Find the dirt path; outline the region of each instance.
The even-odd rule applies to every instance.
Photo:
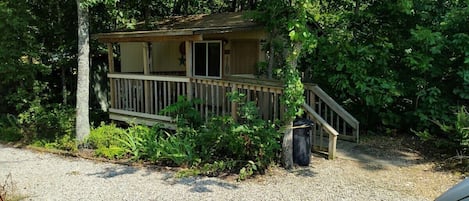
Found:
[[[230,180],[206,177],[175,179],[173,171],[134,167],[91,161],[77,158],[63,157],[55,155],[8,147],[0,144],[0,181],[4,180],[7,175],[11,174],[19,192],[28,196],[27,200],[431,200],[462,179],[449,173],[433,171],[432,163],[423,162],[416,153],[397,151],[391,152],[361,145],[352,146],[349,155],[345,158],[346,152],[341,152],[342,158],[333,161],[324,159],[320,157],[314,157],[310,167],[302,168],[297,168],[291,171],[286,171],[280,168],[274,168],[265,175],[243,182],[237,182]]]

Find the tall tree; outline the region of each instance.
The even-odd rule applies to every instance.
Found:
[[[81,0],[77,0],[78,26],[78,79],[77,83],[76,104],[76,136],[78,141],[81,142],[88,136],[90,132],[89,113],[89,74],[90,70],[89,53],[89,21],[88,8]]]
[[[282,101],[286,108],[286,113],[283,118],[286,125],[282,145],[284,164],[287,169],[293,167],[293,159],[292,155],[293,149],[293,121],[295,117],[302,114],[301,106],[304,101],[303,95],[304,91],[303,86],[298,68],[297,68],[300,56],[306,50],[310,51],[316,47],[316,39],[309,31],[308,23],[312,20],[310,16],[313,9],[313,6],[310,0],[295,0],[291,1],[283,0],[272,0],[270,1],[262,1],[259,6],[261,10],[255,18],[265,24],[268,32],[271,33],[268,42],[270,47],[269,54],[269,60],[268,77],[272,78],[273,63],[279,59],[274,57],[280,57],[285,60],[280,62],[284,66],[279,66],[281,71],[281,77],[284,84],[284,92],[282,96]],[[287,49],[284,54],[281,49]]]

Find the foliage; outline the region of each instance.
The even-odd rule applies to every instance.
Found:
[[[183,175],[201,174],[214,176],[224,172],[236,172],[240,173],[240,179],[244,179],[255,173],[261,173],[279,158],[280,146],[280,135],[275,124],[261,119],[258,114],[258,110],[254,103],[245,101],[245,95],[235,93],[230,97],[238,103],[238,112],[239,120],[235,121],[232,117],[212,117],[206,124],[196,128],[190,127],[194,124],[183,124],[173,134],[156,125],[151,128],[140,125],[133,125],[124,130],[112,125],[102,125],[91,132],[88,142],[92,148],[96,148],[95,153],[112,159],[123,157],[128,157],[133,160],[142,160],[161,164],[188,167],[193,169],[179,173]],[[178,103],[188,110],[187,101],[181,98],[182,102]]]
[[[51,105],[42,105],[40,100],[36,98],[36,100],[32,102],[29,109],[19,114],[18,123],[21,127],[21,131],[23,135],[25,141],[30,141],[34,139],[40,139],[53,140],[66,135],[73,136],[74,122],[74,113],[73,109],[68,107],[57,104]]]
[[[200,104],[202,100],[198,99],[194,99],[188,100],[187,97],[183,96],[179,96],[176,102],[172,104],[160,111],[160,114],[165,114],[175,118],[178,126],[181,127],[189,126],[195,128],[199,127],[202,124],[203,120],[199,112],[195,109],[196,105]]]
[[[269,66],[273,66],[275,63],[286,64],[283,66],[276,66],[277,72],[284,84],[284,92],[282,97],[282,101],[286,106],[286,113],[284,116],[284,122],[290,122],[297,116],[302,114],[301,106],[304,101],[303,96],[304,91],[300,73],[297,68],[298,60],[304,51],[311,52],[316,46],[317,40],[307,24],[314,20],[312,14],[316,14],[312,2],[308,0],[285,1],[283,0],[274,0],[270,1],[262,1],[259,6],[259,11],[250,14],[255,20],[265,24],[266,31],[270,33],[268,46],[270,46],[269,53],[271,58]],[[277,59],[285,59],[285,61],[279,62],[272,57],[277,57]],[[289,51],[287,53],[283,52],[285,48]],[[271,71],[274,69],[269,69],[266,71]]]
[[[438,147],[445,148],[454,148],[463,153],[467,153],[469,150],[469,114],[465,106],[461,106],[458,110],[455,115],[454,123],[450,124],[442,123],[436,120],[431,121],[438,126],[445,136],[437,137],[438,135],[433,134],[428,130],[418,132],[414,132],[424,141],[429,141],[433,143]]]
[[[242,179],[256,172],[262,173],[271,163],[277,161],[280,150],[280,134],[274,124],[268,121],[264,121],[259,117],[257,107],[251,102],[246,102],[244,94],[231,93],[231,99],[237,101],[239,106],[238,115],[240,119],[236,122],[232,117],[215,117],[209,120],[196,137],[197,144],[196,149],[200,155],[203,163],[210,163],[213,161],[235,161],[236,166],[232,168],[238,170]]]
[[[301,57],[301,70],[306,73],[306,80],[317,83],[335,98],[344,104],[348,110],[358,118],[364,130],[375,130],[382,131],[394,129],[400,132],[409,132],[410,130],[425,131],[435,139],[446,137],[432,121],[436,121],[446,125],[453,125],[455,121],[453,113],[459,105],[467,105],[468,78],[467,73],[468,27],[461,24],[467,24],[469,13],[467,1],[399,1],[395,2],[385,1],[360,1],[358,5],[351,1],[333,2],[322,2],[315,6],[315,20],[311,23],[315,28],[318,45],[312,52]]]
[[[457,141],[460,147],[466,151],[469,149],[469,113],[463,105],[458,112],[457,115],[457,119],[455,124],[456,136]]]
[[[78,151],[77,142],[76,144],[75,138],[69,135],[62,135],[64,136],[59,136],[55,139],[36,139],[32,142],[32,146],[41,147],[48,149],[55,150],[62,150],[71,152],[75,152]]]
[[[125,150],[121,146],[121,142],[119,141],[125,134],[125,130],[117,127],[115,124],[106,125],[102,122],[100,126],[91,130],[90,134],[86,140],[86,143],[92,148],[96,149],[94,153],[98,156],[102,156],[110,159],[123,157]]]
[[[127,129],[123,137],[119,140],[127,153],[131,154],[133,160],[145,159],[150,157],[157,151],[156,144],[156,140],[158,135],[160,131],[158,126],[151,128],[141,125],[133,125]]]
[[[29,11],[26,3],[22,1],[0,1],[0,34],[0,94],[3,94],[0,98],[0,113],[4,113],[8,112],[13,114],[17,114],[16,109],[16,104],[33,99],[35,94],[27,93],[23,92],[32,91],[37,75],[42,73],[47,74],[46,68],[37,61],[37,54],[39,47],[35,37],[32,33],[35,33],[34,27],[29,24],[34,24],[34,20]],[[21,97],[15,94],[21,94]]]
[[[153,158],[151,159],[156,160],[170,161],[178,166],[191,166],[201,161],[195,151],[195,143],[191,137],[186,135],[186,136],[181,135],[177,133],[173,135],[166,133],[167,135],[166,137],[160,136],[157,142],[158,142],[156,147],[157,151]]]
[[[18,123],[16,117],[10,114],[8,114],[0,116],[0,130],[2,131],[2,135],[0,135],[0,141],[13,142],[20,141],[23,137],[21,133],[21,129],[18,125]]]

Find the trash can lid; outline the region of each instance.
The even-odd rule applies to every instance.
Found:
[[[296,118],[293,123],[293,126],[314,126],[314,122],[308,119],[304,118]]]

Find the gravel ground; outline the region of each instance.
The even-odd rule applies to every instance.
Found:
[[[232,179],[224,179],[203,177],[176,179],[173,171],[140,167],[135,167],[92,161],[79,158],[67,157],[4,146],[0,144],[0,183],[10,174],[18,192],[27,196],[26,200],[430,200],[460,180],[451,174],[432,171],[428,164],[414,164],[407,166],[396,166],[378,163],[376,164],[344,159],[330,161],[317,157],[313,158],[310,168],[296,168],[291,171],[286,171],[276,167],[265,175],[243,182],[237,182]]]

